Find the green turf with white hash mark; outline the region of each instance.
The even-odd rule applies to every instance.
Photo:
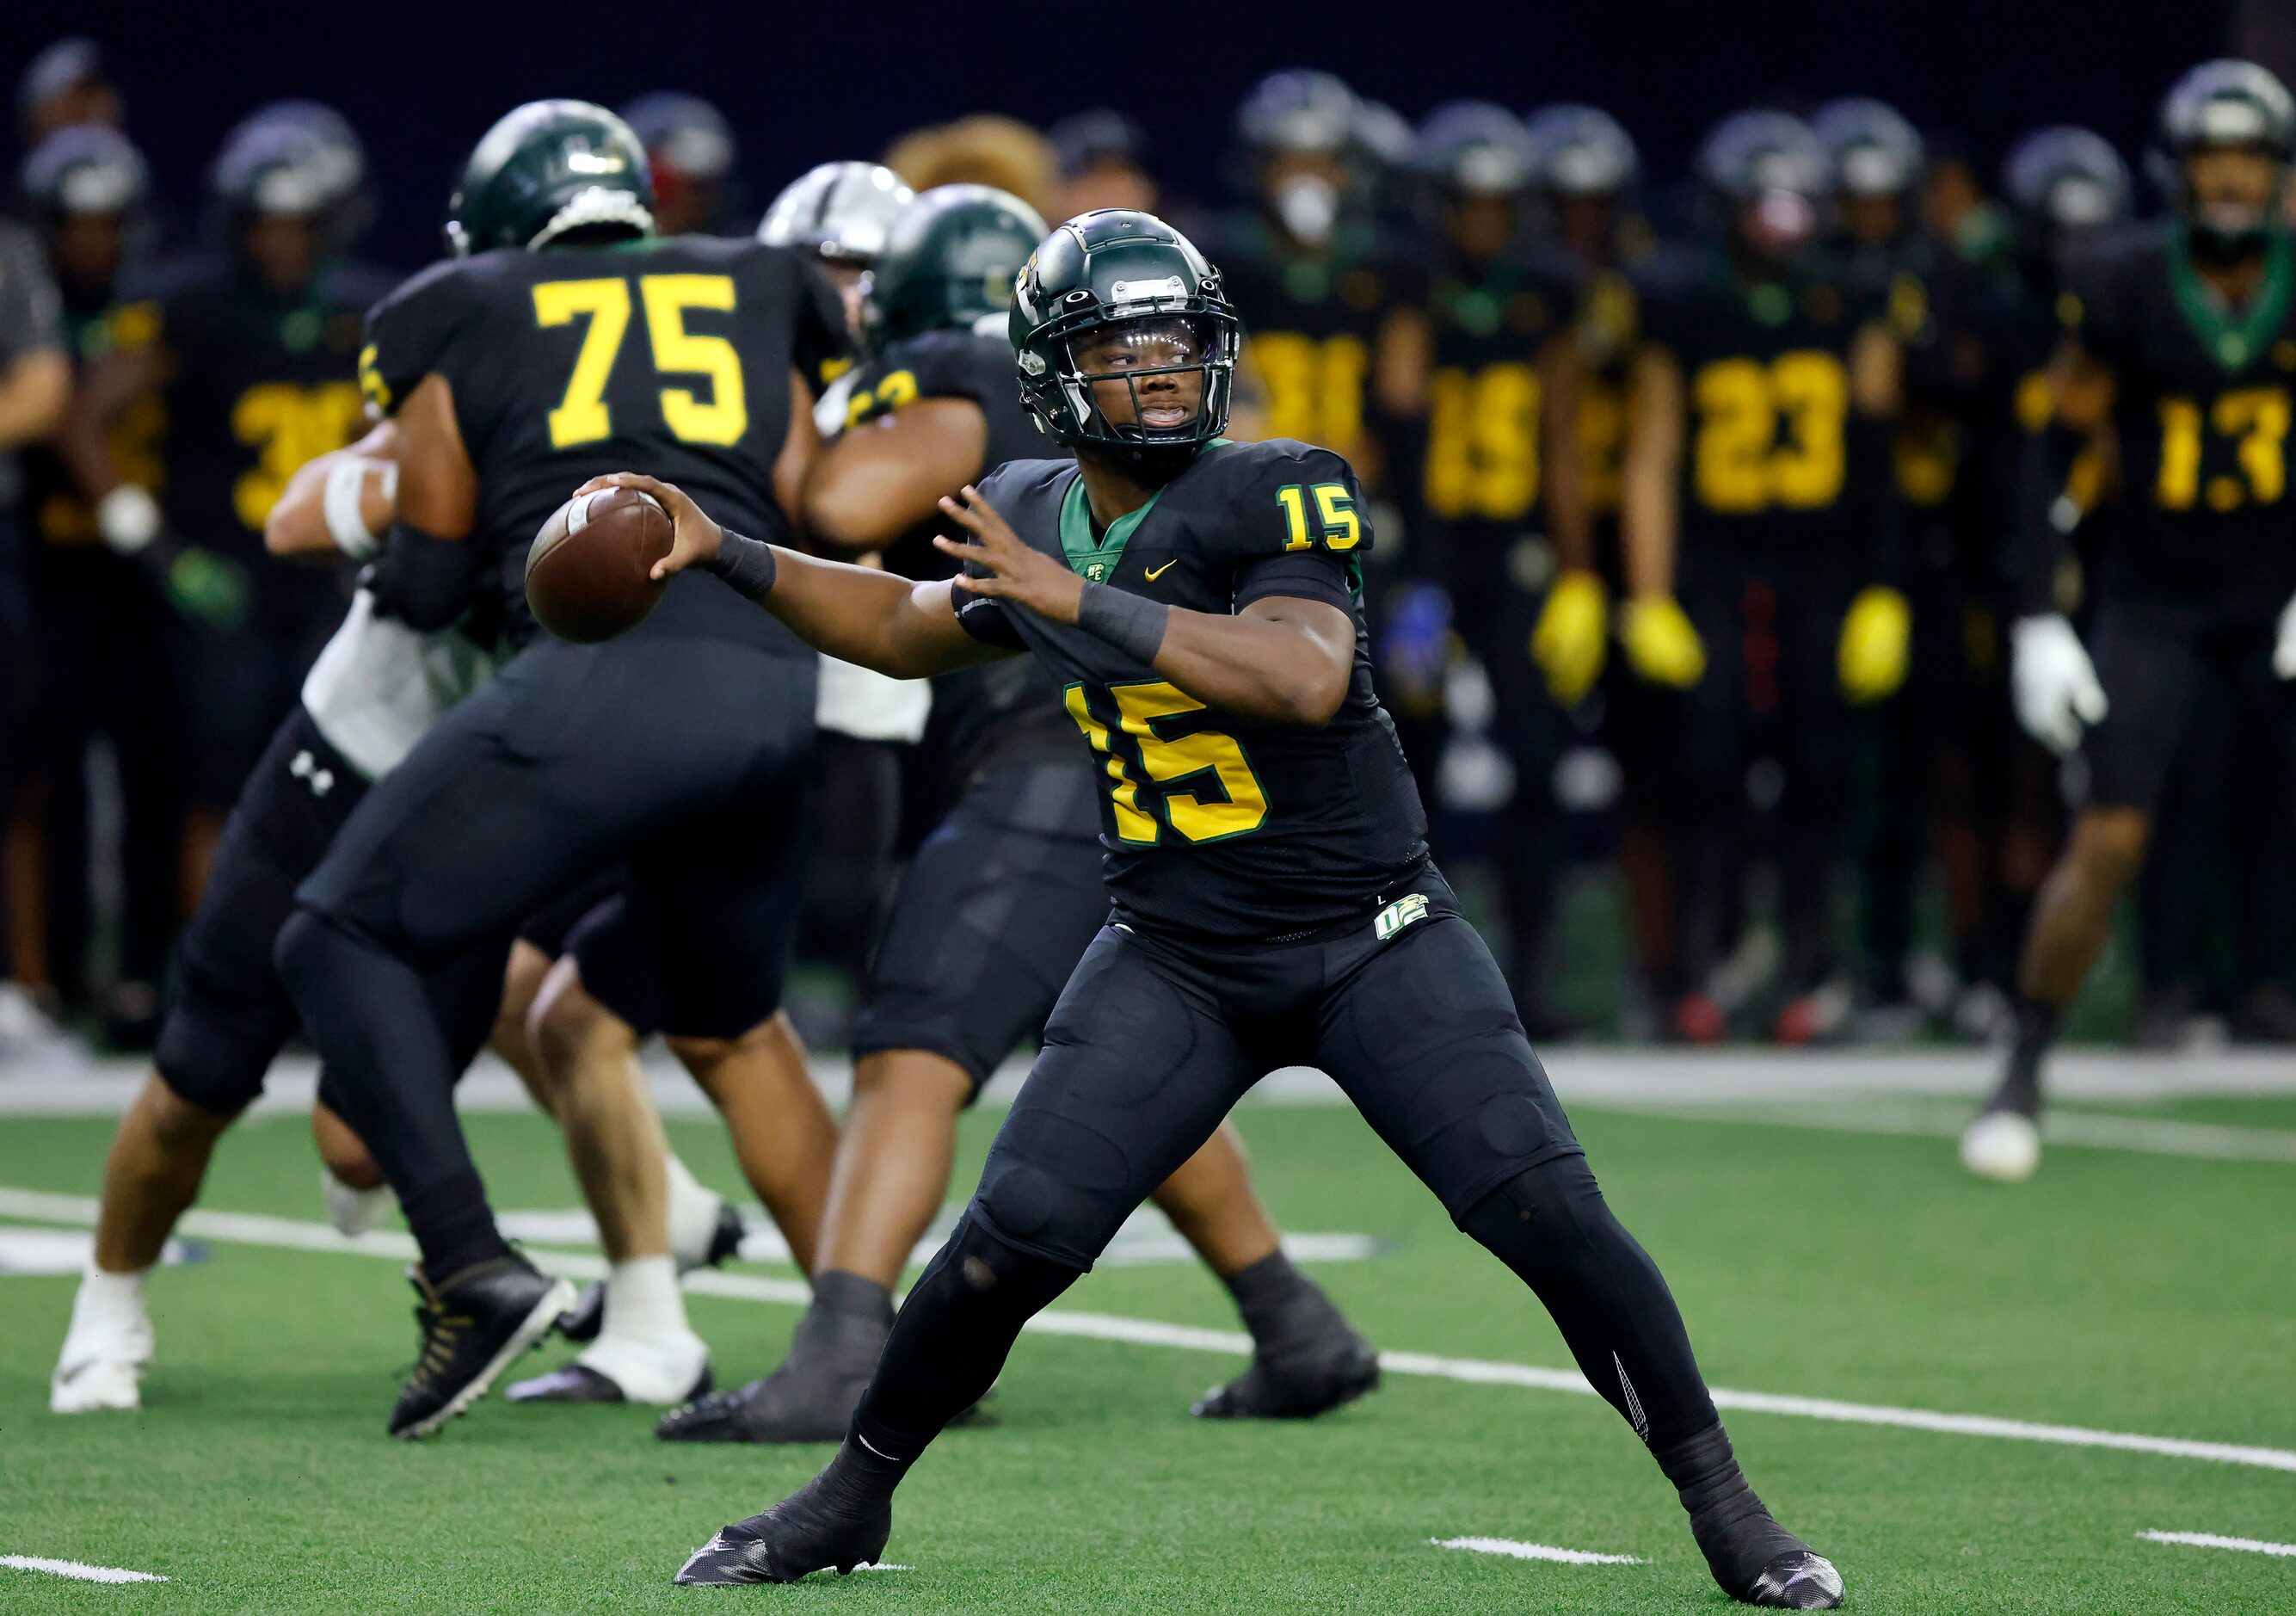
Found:
[[[1359,1406],[1308,1426],[1210,1425],[1185,1417],[1186,1402],[1239,1360],[1170,1348],[1024,1336],[982,1425],[945,1437],[901,1493],[888,1559],[914,1569],[734,1592],[673,1589],[668,1578],[692,1546],[801,1482],[827,1451],[670,1448],[652,1441],[646,1410],[479,1408],[428,1445],[390,1443],[381,1423],[414,1343],[409,1292],[386,1261],[217,1243],[207,1263],[164,1271],[151,1284],[160,1349],[140,1415],[54,1418],[44,1403],[72,1281],[0,1278],[0,1550],[167,1574],[168,1584],[93,1586],[0,1569],[0,1611],[264,1612],[905,1611],[1723,1611],[1672,1497],[1620,1420],[1590,1397],[1398,1375]],[[1940,1140],[1583,1112],[1578,1124],[1615,1205],[1668,1272],[1716,1385],[2296,1450],[2296,1167],[2057,1149],[2035,1183],[2012,1191],[1964,1180]],[[2296,1541],[2296,1472],[1745,1412],[1730,1422],[1749,1472],[1782,1518],[1839,1563],[1859,1612],[2296,1611],[2296,1561],[2140,1542],[2147,1529]],[[1287,1227],[1379,1235],[1393,1254],[1314,1271],[1382,1347],[1561,1367],[1569,1358],[1538,1309],[1344,1110],[1264,1108],[1239,1115],[1265,1197]],[[219,1153],[205,1206],[317,1222],[316,1168],[299,1122],[279,1118],[240,1128]],[[1062,1308],[1231,1330],[1225,1293],[1193,1266],[1103,1270],[1073,1289]],[[0,1120],[0,1185],[93,1194],[108,1121]],[[555,1136],[537,1119],[481,1116],[470,1128],[499,1207],[574,1205]],[[797,1317],[791,1308],[697,1296],[692,1312],[730,1380],[775,1362]],[[1428,1541],[1465,1535],[1641,1556],[1644,1565],[1564,1565],[1439,1551]],[[708,1181],[734,1186],[729,1152],[709,1127],[673,1123],[675,1141]],[[969,1184],[996,1116],[968,1118],[959,1177]],[[2218,1102],[2209,1121],[2243,1122],[2241,1102]]]

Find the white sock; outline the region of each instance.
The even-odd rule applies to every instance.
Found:
[[[144,1286],[150,1269],[115,1273],[102,1270],[90,1262],[75,1298],[69,1338],[88,1337],[125,1347],[139,1361],[151,1356],[152,1332],[144,1300]]]
[[[716,1227],[722,1197],[701,1185],[673,1151],[664,1157],[668,1185],[668,1234],[670,1249],[682,1270],[698,1267],[706,1260]]]
[[[612,1264],[606,1283],[605,1310],[600,1335],[576,1360],[612,1379],[633,1401],[668,1403],[685,1397],[707,1360],[707,1348],[688,1325],[673,1258],[660,1254]]]

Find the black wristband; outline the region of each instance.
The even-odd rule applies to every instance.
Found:
[[[1133,656],[1144,664],[1152,665],[1165,634],[1170,611],[1169,605],[1100,583],[1086,581],[1078,605],[1078,627],[1104,643]]]
[[[777,568],[771,545],[727,530],[722,531],[720,550],[704,567],[750,600],[760,600],[774,587]]]

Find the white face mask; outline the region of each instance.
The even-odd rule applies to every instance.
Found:
[[[1276,186],[1274,197],[1275,210],[1287,231],[1303,243],[1317,247],[1328,240],[1337,221],[1340,198],[1336,187],[1325,178],[1308,175],[1297,175],[1285,178]]]

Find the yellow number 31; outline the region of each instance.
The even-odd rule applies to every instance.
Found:
[[[710,395],[705,399],[690,388],[665,386],[658,391],[663,422],[679,441],[726,447],[740,441],[749,425],[740,356],[728,338],[686,331],[684,318],[690,308],[728,313],[736,306],[734,282],[727,275],[661,275],[639,277],[654,369],[661,374],[692,374],[707,379]],[[605,439],[612,433],[611,411],[603,398],[633,313],[628,280],[612,277],[537,283],[531,291],[537,325],[548,328],[586,317],[587,323],[563,398],[547,415],[552,447],[561,449]]]

